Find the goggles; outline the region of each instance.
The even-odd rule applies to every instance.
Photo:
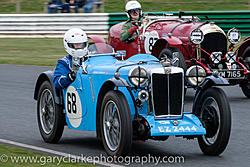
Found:
[[[141,9],[137,8],[138,9],[133,9],[129,10],[129,13],[133,15],[138,15]]]

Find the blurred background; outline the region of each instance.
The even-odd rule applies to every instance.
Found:
[[[89,34],[102,35],[107,38],[108,31],[111,26],[127,19],[125,12],[125,5],[128,0],[75,0],[82,3],[78,5],[78,15],[71,4],[70,11],[57,10],[57,14],[48,14],[48,4],[53,0],[0,0],[0,64],[42,65],[49,66],[54,66],[58,59],[66,55],[63,45],[62,38],[66,30],[73,26],[80,27]],[[208,18],[222,28],[227,32],[230,28],[237,27],[241,32],[244,40],[250,33],[250,0],[137,0],[141,3],[143,12],[171,12],[177,16],[178,11],[191,11],[186,14],[197,16],[204,21]],[[89,11],[84,10],[84,6],[91,2],[93,3]],[[64,4],[72,0],[60,0]],[[93,14],[83,14],[89,12]]]
[[[221,11],[230,10],[250,10],[250,0],[138,0],[142,5],[143,11],[177,11],[181,10],[186,11],[213,11],[217,10]],[[5,14],[9,13],[13,14],[18,13],[44,13],[45,2],[46,4],[50,0],[0,0],[0,13]],[[127,0],[102,0],[104,3],[104,10],[106,13],[119,12],[124,12],[124,8]],[[81,9],[79,12],[83,12]]]

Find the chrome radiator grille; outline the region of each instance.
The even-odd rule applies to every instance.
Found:
[[[183,106],[184,95],[183,97],[184,86],[183,77],[183,73],[163,74],[161,74],[153,73],[151,79],[152,79],[151,84],[152,82],[152,97],[153,107],[154,113],[156,117],[179,116],[183,115],[182,114]]]

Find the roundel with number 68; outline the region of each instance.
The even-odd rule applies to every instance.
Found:
[[[82,107],[80,98],[78,93],[74,87],[73,86],[69,86],[66,92],[65,103],[66,104],[65,108],[67,116],[71,125],[75,128],[79,127],[81,123],[82,119]]]
[[[159,35],[157,31],[152,31],[150,32],[146,32],[145,35],[145,39],[144,44],[145,50],[147,54],[151,54],[153,47],[155,43],[159,38]]]

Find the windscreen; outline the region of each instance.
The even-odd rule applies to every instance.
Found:
[[[89,54],[112,54],[114,53],[114,49],[109,45],[105,43],[94,43],[96,44],[91,44],[88,49],[89,50]]]

